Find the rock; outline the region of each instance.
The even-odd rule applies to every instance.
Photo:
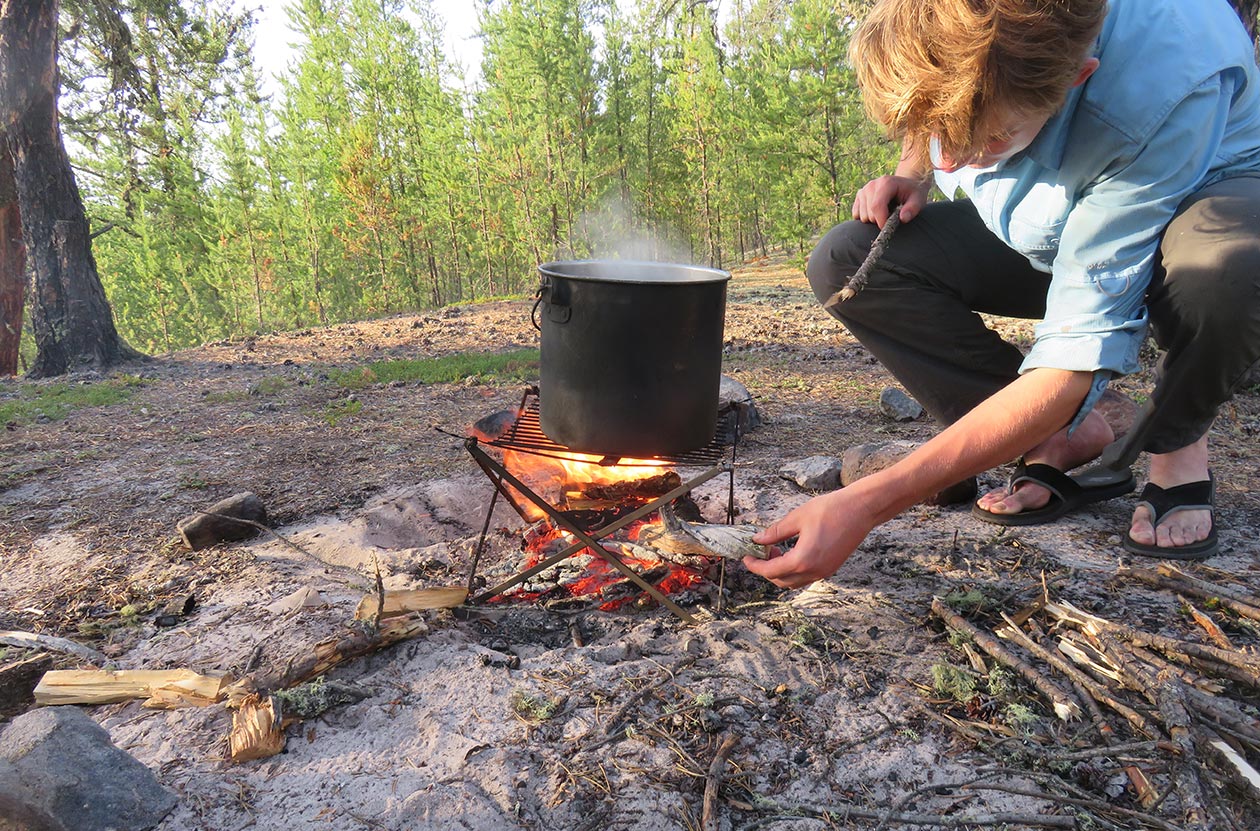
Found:
[[[732,444],[738,436],[743,436],[762,425],[762,419],[754,404],[751,394],[744,385],[730,377],[722,375],[719,390],[719,417],[716,433],[718,441],[724,445]]]
[[[840,480],[841,484],[846,486],[862,478],[891,466],[905,457],[918,447],[917,442],[895,441],[861,444],[849,448],[843,453]]]
[[[898,422],[905,422],[912,421],[922,416],[924,411],[921,405],[901,390],[890,386],[882,391],[880,397],[880,411],[886,416]]]
[[[846,486],[860,479],[891,466],[915,450],[920,445],[907,441],[892,441],[879,443],[871,443],[850,447],[842,455],[841,484]],[[973,500],[979,491],[975,477],[970,477],[942,490],[924,500],[923,504],[938,506],[949,506]]]
[[[67,706],[38,709],[17,718],[0,733],[0,831],[146,831],[157,825],[178,803],[175,795],[161,786],[146,766],[113,745],[107,732],[79,709]]]
[[[841,482],[841,462],[833,457],[823,456],[812,456],[807,458],[789,462],[780,469],[780,475],[806,490],[824,491],[835,489]]]

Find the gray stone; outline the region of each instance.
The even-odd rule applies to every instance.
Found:
[[[886,416],[898,422],[905,422],[914,420],[922,416],[924,411],[921,405],[900,389],[890,386],[882,391],[880,397],[880,411]]]
[[[720,382],[719,395],[719,417],[716,435],[721,444],[728,445],[733,444],[737,436],[743,436],[762,425],[762,419],[754,403],[750,392],[744,385],[732,378],[723,375]]]
[[[914,441],[895,441],[861,444],[849,448],[842,454],[841,483],[846,486],[860,479],[891,466],[913,452],[919,446]]]
[[[793,481],[804,490],[823,491],[835,489],[841,482],[841,461],[833,457],[823,456],[812,456],[785,464],[780,471],[781,477]]]
[[[108,733],[78,708],[65,706],[36,709],[13,720],[0,735],[0,831],[146,831],[157,825],[178,803],[175,795],[161,786],[146,766],[112,744]]]

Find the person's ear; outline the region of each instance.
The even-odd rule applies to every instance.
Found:
[[[1072,85],[1074,87],[1080,86],[1098,69],[1100,62],[1098,58],[1091,56],[1084,61],[1078,74]]]

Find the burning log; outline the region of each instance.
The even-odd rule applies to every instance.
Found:
[[[633,479],[610,483],[583,483],[572,490],[582,498],[589,500],[616,503],[637,499],[649,499],[661,496],[681,485],[681,477],[673,469],[657,475],[640,479]]]

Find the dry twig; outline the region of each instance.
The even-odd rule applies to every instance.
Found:
[[[715,827],[715,817],[718,799],[718,793],[722,783],[724,768],[729,757],[740,739],[733,735],[726,735],[720,743],[713,760],[708,769],[703,797],[702,806],[701,831],[708,831]]]
[[[870,251],[865,260],[843,288],[836,292],[823,304],[825,308],[830,309],[842,302],[852,298],[864,288],[874,267],[885,253],[891,237],[900,224],[899,206],[894,206],[890,212],[888,218],[873,243]]]
[[[932,600],[932,611],[950,627],[969,635],[981,649],[997,660],[1019,673],[1052,703],[1054,712],[1061,720],[1068,721],[1080,716],[1080,707],[1071,694],[1046,677],[1025,661],[1006,648],[994,637],[980,630],[953,611],[939,597]]]

